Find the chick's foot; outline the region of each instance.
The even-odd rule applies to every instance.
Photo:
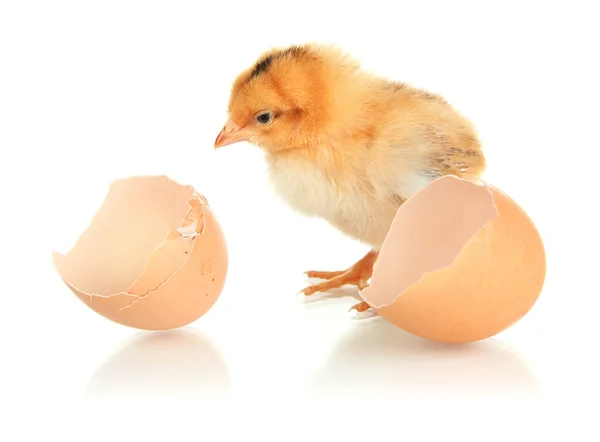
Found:
[[[355,264],[346,270],[342,271],[309,271],[304,273],[310,278],[325,279],[325,281],[305,288],[300,292],[307,296],[313,295],[314,293],[327,291],[347,285],[355,285],[361,290],[367,287],[369,278],[372,276],[373,266],[377,258],[378,254],[375,250],[371,250],[360,260]],[[365,303],[360,303],[352,308],[358,310],[359,305],[361,309],[365,309]]]
[[[359,314],[371,309],[371,306],[367,303],[363,301],[363,302],[358,303],[351,307],[349,311],[355,310],[357,314]]]

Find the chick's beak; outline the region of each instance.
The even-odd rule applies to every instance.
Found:
[[[247,129],[241,128],[230,121],[228,121],[223,128],[217,137],[214,144],[214,148],[217,149],[224,146],[244,141],[248,141],[250,137],[250,133]]]

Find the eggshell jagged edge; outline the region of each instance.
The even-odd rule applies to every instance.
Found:
[[[115,298],[115,305],[104,304],[102,310],[109,308],[114,311],[123,311],[142,299],[154,293],[164,286],[187,262],[190,258],[193,241],[197,235],[201,235],[204,225],[204,221],[202,217],[201,207],[197,199],[192,199],[187,202],[191,208],[180,227],[169,232],[164,239],[150,256],[142,273],[126,292],[122,292],[109,295],[94,294],[81,291],[63,277],[61,277],[68,286],[82,296],[89,299],[90,306],[94,299],[110,299]],[[176,260],[170,259],[169,255],[182,256],[186,258]],[[170,269],[167,275],[160,271],[165,269]],[[184,253],[172,253],[181,251],[177,249],[183,249]],[[126,300],[125,305],[120,305]],[[190,217],[195,215],[195,219]],[[169,260],[173,262],[167,264]],[[171,270],[174,265],[175,269]]]
[[[392,304],[409,289],[417,284],[429,273],[440,271],[451,266],[456,260],[474,235],[484,226],[499,216],[493,194],[485,183],[477,183],[451,175],[446,175],[433,181],[403,203],[398,210],[382,246],[368,286],[360,291],[361,298],[375,309],[386,307]],[[440,222],[446,227],[440,229]]]
[[[130,327],[153,329],[156,327],[136,326],[137,320],[131,321],[124,318],[119,318],[120,313],[135,305],[140,301],[154,294],[164,287],[193,256],[196,240],[203,232],[206,224],[205,210],[209,210],[208,203],[204,196],[195,191],[191,185],[184,186],[164,176],[148,177],[143,176],[130,178],[113,183],[110,194],[118,184],[127,183],[142,179],[153,179],[158,182],[163,181],[188,193],[192,197],[187,200],[188,210],[178,227],[169,231],[147,259],[143,270],[130,286],[128,290],[109,294],[89,293],[80,289],[63,274],[69,273],[68,254],[64,255],[55,251],[52,252],[52,262],[61,279],[74,294],[97,313],[111,320]],[[104,205],[98,211],[90,224],[90,228],[80,236],[79,240],[86,235],[95,223],[102,223],[107,221],[96,221],[102,216]],[[106,275],[107,279],[113,275]],[[171,327],[157,327],[161,328],[173,328]]]

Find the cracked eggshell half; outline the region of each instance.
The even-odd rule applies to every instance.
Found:
[[[184,326],[202,317],[215,303],[224,288],[228,266],[228,255],[225,239],[219,223],[205,198],[189,186],[183,186],[164,176],[140,176],[113,182],[103,203],[86,231],[80,236],[72,249],[65,255],[53,251],[53,265],[65,284],[76,296],[93,310],[108,319],[129,327],[148,330],[166,330]]]
[[[546,273],[546,258],[542,241],[536,228],[526,213],[511,198],[494,186],[483,183],[476,183],[449,175],[434,181],[405,202],[398,211],[382,247],[368,287],[361,291],[362,298],[384,318],[408,332],[427,339],[448,343],[468,343],[491,337],[506,329],[522,318],[531,309],[541,293]]]

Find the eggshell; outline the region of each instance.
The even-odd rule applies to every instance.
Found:
[[[65,255],[53,251],[54,267],[66,285],[76,296],[97,313],[117,323],[134,328],[149,330],[165,330],[184,326],[203,316],[215,303],[222,291],[227,276],[228,256],[225,238],[219,223],[205,198],[189,186],[183,186],[164,176],[144,176],[114,181],[103,203],[87,230],[80,236],[72,249]]]
[[[398,211],[382,247],[368,286],[360,292],[362,297],[381,316],[403,329],[424,338],[447,343],[466,343],[488,338],[508,328],[529,312],[541,293],[546,273],[546,257],[541,237],[528,215],[507,195],[497,188],[485,183],[476,183],[449,175],[434,181],[403,204]]]

